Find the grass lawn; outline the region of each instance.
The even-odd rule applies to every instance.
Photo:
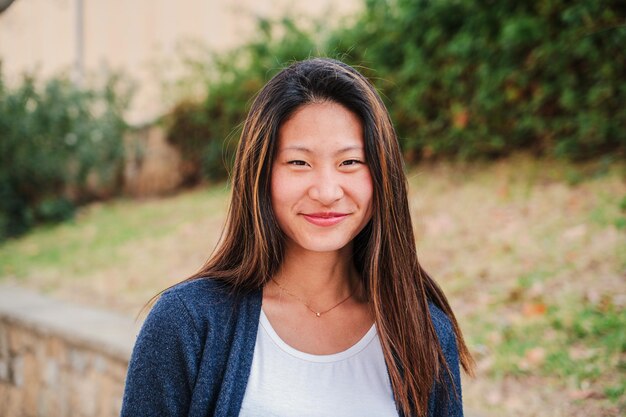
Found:
[[[618,416],[626,413],[625,394],[626,376],[626,163],[601,161],[579,165],[549,160],[537,160],[521,154],[495,163],[463,163],[443,162],[421,165],[410,170],[411,201],[420,262],[442,284],[458,316],[478,365],[477,379],[464,378],[465,406],[486,416]],[[137,201],[127,199],[84,207],[75,220],[61,225],[39,228],[23,238],[8,241],[0,247],[0,281],[15,283],[76,302],[95,305],[135,315],[151,296],[194,272],[210,254],[218,240],[227,205],[228,191],[223,185],[189,191],[170,198]]]

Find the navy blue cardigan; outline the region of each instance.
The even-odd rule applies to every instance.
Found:
[[[180,284],[165,292],[152,309],[143,325],[136,342],[129,365],[121,413],[121,417],[228,416],[238,416],[250,371],[262,303],[262,292],[258,291],[244,296],[231,296],[225,287],[216,280],[200,279]],[[449,378],[444,386],[435,384],[430,396],[428,417],[463,417],[458,353],[454,334],[449,320],[439,309],[431,305],[431,316],[452,375],[457,396]]]

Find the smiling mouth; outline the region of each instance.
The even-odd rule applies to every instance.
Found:
[[[309,214],[303,214],[303,217],[309,222],[315,225],[324,227],[331,226],[339,223],[345,219],[349,215],[346,213],[311,213]]]

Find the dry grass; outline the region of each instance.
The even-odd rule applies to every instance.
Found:
[[[228,191],[223,187],[210,190],[198,189],[165,199],[125,200],[89,206],[81,210],[75,221],[53,227],[42,228],[20,239],[9,242],[0,248],[0,270],[3,280],[17,283],[68,300],[115,310],[135,316],[144,304],[159,291],[190,275],[202,264],[218,241],[227,206]]]
[[[465,405],[486,415],[530,416],[616,416],[625,411],[623,402],[626,340],[622,334],[626,319],[626,212],[626,164],[618,163],[606,164],[600,161],[583,165],[537,160],[520,155],[499,162],[482,164],[440,163],[419,166],[410,172],[411,200],[420,261],[446,290],[478,362],[478,378],[464,381]],[[13,281],[66,299],[135,314],[152,295],[197,270],[218,240],[224,216],[228,192],[222,188],[193,190],[172,198],[143,201],[122,201],[85,208],[75,222],[40,230],[0,247],[0,280]]]
[[[626,339],[623,329],[626,324],[626,231],[623,227],[626,212],[620,207],[626,196],[625,165],[615,165],[608,169],[597,163],[578,166],[518,156],[492,165],[439,164],[415,170],[411,181],[416,233],[421,261],[444,287],[459,318],[478,362],[478,377],[464,383],[466,404],[487,414],[514,416],[616,416],[625,411],[623,399]],[[582,321],[592,329],[580,336],[575,330]],[[606,318],[590,321],[587,314],[597,310]],[[560,329],[554,325],[565,322]]]

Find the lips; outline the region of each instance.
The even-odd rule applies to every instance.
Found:
[[[322,213],[314,213],[302,214],[305,219],[309,222],[315,225],[325,227],[332,226],[337,224],[344,220],[348,215],[347,213],[326,212]]]

